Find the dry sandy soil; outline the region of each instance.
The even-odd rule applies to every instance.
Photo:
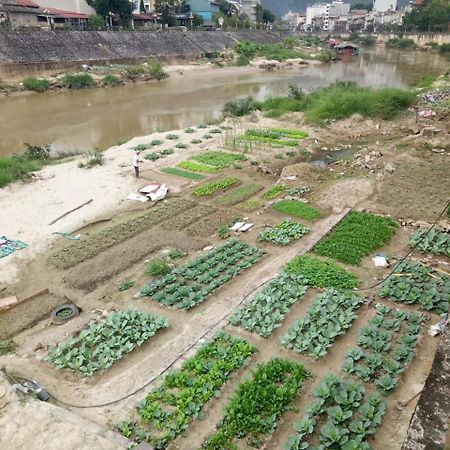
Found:
[[[159,148],[174,147],[162,132],[139,138],[105,152],[105,166],[88,170],[77,168],[78,159],[62,164],[45,168],[35,182],[14,185],[2,190],[0,198],[0,230],[9,237],[23,240],[31,246],[0,260],[0,292],[17,294],[19,299],[46,287],[60,300],[68,298],[82,308],[82,314],[61,326],[52,325],[49,319],[40,320],[14,336],[15,352],[0,357],[0,364],[26,378],[36,379],[58,398],[68,403],[84,406],[108,402],[130,393],[157,377],[173,364],[177,367],[220,328],[246,339],[259,349],[248,368],[239,372],[224,387],[221,399],[208,402],[205,421],[192,423],[186,438],[177,438],[169,448],[190,450],[198,447],[212,431],[236,385],[257,363],[275,356],[285,356],[302,363],[315,374],[305,385],[294,404],[301,412],[312,398],[311,388],[328,372],[338,373],[346,351],[354,345],[358,330],[373,314],[373,305],[362,305],[357,320],[347,334],[336,341],[329,355],[317,361],[290,352],[280,347],[279,338],[297,317],[302,316],[317,291],[311,290],[304,299],[293,306],[282,326],[267,340],[229,325],[226,317],[265,281],[273,277],[293,256],[307,252],[338,223],[350,208],[364,208],[377,213],[389,213],[396,219],[431,220],[447,200],[450,184],[450,156],[400,145],[404,138],[412,135],[413,118],[408,116],[395,123],[381,124],[356,118],[321,129],[299,126],[301,115],[294,115],[282,123],[256,116],[242,122],[229,121],[231,128],[198,145],[190,144],[192,139],[201,138],[212,129],[196,129],[194,134],[173,131],[188,148],[155,162],[146,161],[142,166],[142,180],[134,180],[131,166],[132,147],[158,139],[165,141]],[[190,188],[197,183],[160,173],[159,168],[172,166],[203,149],[227,148],[234,135],[254,124],[301,128],[309,133],[294,156],[275,157],[279,149],[253,149],[239,168],[229,168],[210,178],[234,174],[244,184],[253,183],[266,188],[278,182],[293,186],[308,185],[312,192],[305,197],[322,211],[322,218],[312,222],[302,221],[313,229],[310,234],[285,248],[259,243],[257,239],[261,226],[280,222],[285,216],[272,210],[259,191],[252,198],[260,203],[254,211],[244,212],[237,206],[223,207],[216,197],[206,200],[194,198]],[[206,302],[187,312],[164,307],[148,299],[133,300],[133,296],[148,279],[143,273],[145,262],[176,246],[188,254],[182,262],[204,253],[202,248],[221,242],[214,230],[236,214],[248,217],[256,226],[240,238],[269,252],[261,261],[211,295]],[[115,424],[131,417],[136,405],[158,381],[117,404],[96,408],[61,408],[31,400],[19,402],[6,383],[0,381],[8,391],[8,404],[0,409],[0,448],[5,449],[60,449],[62,440],[67,448],[125,448],[128,444],[112,431]],[[167,316],[171,326],[103,372],[89,378],[58,370],[43,359],[51,347],[86,327],[89,321],[130,305]],[[388,400],[387,413],[371,445],[375,449],[399,450],[417,401],[412,402],[401,412],[396,406],[398,401],[409,399],[421,389],[429,372],[438,340],[423,333],[419,342],[417,356]],[[161,223],[148,221],[138,233],[126,239],[118,233],[112,236],[113,244],[85,253],[73,251],[72,243],[51,233],[57,231],[81,233],[81,245],[123,227],[133,226],[142,214],[149,214],[163,204],[171,212]],[[170,191],[169,201],[155,206],[126,200],[127,195],[150,181],[168,183]],[[264,445],[265,449],[281,449],[300,413],[292,411],[283,416],[276,431]],[[366,287],[381,279],[388,270],[374,267],[368,256],[358,268],[351,268]],[[396,257],[405,253],[411,228],[403,227],[382,251]],[[343,147],[350,151],[347,157],[321,168],[308,162],[323,154],[324,161]],[[78,260],[61,270],[56,262],[61,251],[81,255]],[[135,286],[129,291],[117,292],[117,283],[124,278],[135,279]],[[89,199],[93,202],[49,226],[52,220]],[[190,208],[171,207],[173,201],[192,201]],[[271,173],[263,173],[249,161],[256,161]],[[376,295],[376,289],[366,293],[368,299]],[[445,142],[448,130],[444,128],[441,139]],[[428,325],[437,319],[431,315]]]

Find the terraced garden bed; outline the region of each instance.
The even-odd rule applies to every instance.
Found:
[[[314,220],[320,217],[321,215],[320,211],[313,207],[307,204],[297,200],[281,200],[273,205],[272,208],[276,211],[290,216],[307,220]]]
[[[218,203],[227,206],[234,205],[244,201],[251,197],[262,189],[262,187],[257,185],[251,184],[247,184],[240,186],[230,192],[226,193],[218,199]]]
[[[80,332],[78,336],[62,342],[51,349],[46,359],[54,363],[58,369],[68,369],[86,376],[92,376],[97,372],[108,368],[116,361],[120,359],[125,355],[144,343],[156,334],[158,330],[169,327],[168,321],[160,315],[137,311],[132,309],[112,313],[99,323],[91,323],[88,328]]]
[[[193,190],[193,195],[198,196],[211,196],[215,194],[220,191],[224,191],[230,187],[236,184],[239,180],[234,177],[227,177],[223,179],[218,181],[213,181],[202,185],[198,187]]]
[[[354,375],[366,382],[371,381],[385,394],[389,393],[397,384],[400,376],[404,371],[406,367],[414,358],[414,351],[424,318],[420,313],[416,312],[409,314],[402,310],[393,310],[386,306],[379,304],[376,308],[376,315],[369,320],[369,324],[359,330],[358,341],[359,346],[350,350],[342,367],[342,371],[349,375]]]
[[[390,218],[373,215],[365,212],[352,211],[342,220],[328,236],[323,239],[315,246],[314,250],[317,254],[330,257],[347,264],[356,265],[360,264],[364,256],[368,255],[388,242],[395,232],[398,226],[394,220]]]
[[[232,325],[241,327],[249,331],[254,332],[265,338],[269,337],[276,328],[280,327],[291,306],[298,301],[302,299],[308,288],[308,282],[303,276],[294,274],[282,273],[273,280],[267,284],[261,292],[256,294],[249,303],[236,311],[229,321]]]
[[[304,318],[298,319],[289,329],[287,333],[280,338],[281,344],[285,347],[299,353],[305,353],[314,358],[324,357],[331,346],[338,336],[345,334],[346,330],[351,327],[352,323],[357,318],[356,311],[364,301],[361,298],[353,293],[343,292],[331,288],[320,294],[315,298],[312,304],[308,309]]]
[[[287,359],[273,358],[269,362],[259,364],[252,373],[252,378],[244,381],[237,386],[234,394],[226,406],[223,418],[217,426],[217,431],[213,434],[203,443],[202,448],[208,450],[220,450],[238,448],[260,447],[263,441],[276,429],[278,420],[291,404],[305,381],[309,376],[308,372],[302,365]]]
[[[419,304],[421,308],[435,312],[438,314],[448,312],[450,304],[450,277],[429,267],[420,264],[422,263],[405,260],[395,268],[395,273],[383,283],[382,287],[377,294],[381,297],[388,298],[396,302],[402,302],[408,304]]]
[[[180,213],[189,209],[197,204],[191,200],[179,199],[168,199],[167,202],[160,203],[139,213],[134,216],[102,230],[85,235],[79,241],[74,241],[66,247],[55,252],[49,259],[54,266],[60,269],[66,269],[95,256],[109,248],[119,244],[132,237],[162,222],[169,221]]]
[[[381,424],[386,408],[385,402],[376,394],[368,394],[364,388],[351,381],[345,381],[331,373],[323,378],[314,390],[314,400],[306,409],[304,417],[293,425],[295,433],[290,436],[285,446],[285,450],[316,449],[326,448],[348,450],[370,450],[367,440],[376,432],[377,427]]]
[[[117,428],[137,441],[147,441],[157,449],[165,449],[173,439],[186,431],[190,423],[194,420],[203,418],[203,407],[213,397],[220,397],[220,389],[232,376],[236,372],[245,365],[256,349],[244,340],[233,337],[225,333],[218,333],[213,340],[203,345],[193,357],[184,362],[180,370],[173,371],[166,375],[159,387],[150,392],[144,400],[137,406],[137,417],[130,422],[122,423]]]
[[[265,252],[236,239],[232,239],[206,254],[175,269],[168,275],[148,284],[141,289],[141,295],[150,297],[154,300],[166,306],[173,306],[183,309],[190,309],[200,303],[204,302],[209,295],[228,281],[237,276],[243,271],[256,263]]]
[[[310,228],[306,226],[293,222],[289,220],[285,220],[285,221],[279,224],[265,228],[260,234],[258,238],[261,241],[267,241],[279,245],[287,245],[294,240],[298,240],[299,239],[306,234],[310,233]]]
[[[219,151],[210,151],[198,154],[191,157],[191,159],[200,163],[205,164],[209,166],[215,167],[218,169],[223,169],[230,166],[234,163],[238,161],[245,161],[246,157],[241,153],[235,153]]]

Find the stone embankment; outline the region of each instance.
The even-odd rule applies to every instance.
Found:
[[[261,43],[271,43],[279,41],[278,36],[262,31],[252,30],[229,32],[213,31],[185,32],[181,31],[147,32],[120,32],[102,31],[98,32],[56,31],[35,31],[0,32],[0,80],[11,81],[28,76],[44,76],[56,70],[70,70],[84,63],[102,65],[113,63],[136,63],[148,57],[158,57],[169,63],[196,58],[207,52],[222,51],[238,42],[246,39]]]

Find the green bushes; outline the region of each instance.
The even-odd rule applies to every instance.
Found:
[[[222,111],[225,116],[234,116],[239,117],[247,115],[256,110],[256,103],[253,97],[250,96],[245,98],[233,101],[227,102],[224,106]]]
[[[312,220],[316,219],[320,217],[320,211],[305,203],[295,200],[281,200],[273,205],[272,208],[277,211],[284,214],[295,217],[301,218],[307,220]]]
[[[445,43],[447,44],[442,44],[439,48],[439,53],[444,54],[450,53],[450,43]]]
[[[159,80],[163,79],[168,77],[168,75],[163,69],[160,63],[155,59],[150,59],[146,62],[148,70],[148,71],[152,78]]]
[[[128,66],[125,71],[125,75],[128,79],[132,81],[136,81],[141,75],[145,74],[146,70],[143,66]]]
[[[415,41],[411,39],[401,38],[392,38],[394,39],[389,39],[385,44],[386,47],[392,48],[411,49],[416,47]]]
[[[62,82],[64,86],[70,89],[78,89],[90,87],[94,85],[95,83],[91,75],[86,73],[80,74],[72,74],[68,73],[63,76]]]
[[[113,87],[120,85],[122,83],[120,79],[116,76],[112,74],[107,74],[103,77],[102,81],[103,85]]]
[[[364,256],[379,248],[391,238],[397,227],[396,222],[390,218],[378,216],[363,212],[352,211],[339,223],[329,236],[321,240],[314,248],[315,253],[324,256],[328,256],[348,264],[359,265]]]
[[[239,55],[236,61],[236,65],[239,66],[246,66],[250,64],[250,60],[247,56],[243,55]]]
[[[300,58],[305,59],[310,59],[310,57],[303,52],[294,49],[295,45],[296,45],[293,39],[287,38],[288,45],[282,44],[259,44],[249,41],[242,41],[238,43],[234,47],[239,56],[237,61],[248,61],[257,56],[271,60],[275,60],[281,62],[290,59]]]
[[[78,165],[79,168],[84,168],[89,169],[99,165],[103,165],[104,161],[104,159],[102,151],[98,149],[94,149],[94,150],[87,154],[84,162],[80,162]]]
[[[169,264],[165,260],[161,259],[156,259],[149,262],[145,270],[145,275],[149,276],[150,277],[161,277],[170,273],[172,269],[171,268]]]
[[[38,92],[43,92],[49,89],[49,83],[47,80],[43,79],[39,79],[30,77],[23,80],[22,84],[26,89]]]

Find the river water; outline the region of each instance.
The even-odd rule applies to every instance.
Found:
[[[389,50],[380,45],[370,49],[363,49],[358,57],[352,61],[309,66],[304,68],[272,72],[251,70],[247,68],[223,69],[187,72],[182,76],[143,85],[131,85],[109,89],[96,88],[77,91],[63,91],[12,97],[0,98],[0,155],[6,155],[23,150],[25,141],[36,145],[50,144],[57,150],[68,151],[72,150],[85,151],[95,147],[107,148],[120,139],[149,134],[154,131],[163,131],[193,126],[219,117],[224,102],[247,94],[262,100],[268,96],[286,94],[289,84],[296,84],[306,91],[340,80],[352,80],[366,86],[407,86],[428,74],[440,74],[448,70],[448,61],[436,54],[414,51]]]

